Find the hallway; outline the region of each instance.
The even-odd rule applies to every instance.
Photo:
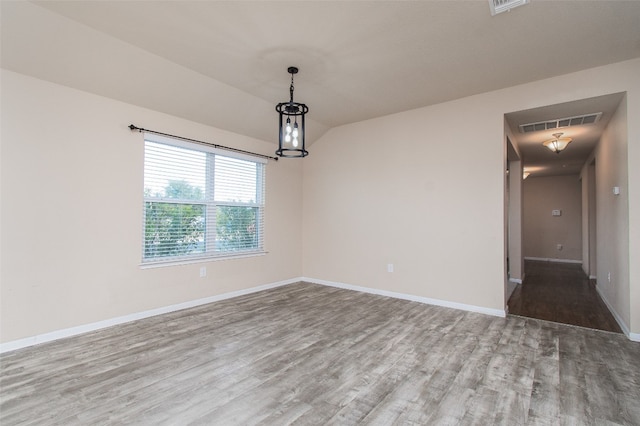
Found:
[[[518,285],[509,300],[508,305],[510,314],[618,333],[622,333],[621,329],[595,289],[595,283],[590,282],[579,264],[574,264],[526,260],[525,265],[525,279],[523,284]]]

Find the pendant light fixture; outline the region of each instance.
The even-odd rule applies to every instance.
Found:
[[[307,156],[308,152],[305,148],[305,114],[310,110],[305,104],[294,102],[293,98],[294,88],[294,74],[298,73],[298,67],[290,66],[287,71],[291,74],[290,101],[277,104],[276,110],[279,114],[279,147],[276,153],[279,157],[300,158]]]
[[[543,145],[552,151],[558,154],[565,149],[572,140],[572,138],[566,137],[562,138],[563,133],[553,133],[554,139],[546,140],[548,141],[543,142]]]

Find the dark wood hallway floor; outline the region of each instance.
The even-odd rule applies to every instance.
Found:
[[[523,284],[518,285],[509,300],[508,305],[510,314],[601,330],[622,333],[618,324],[596,291],[595,286],[583,272],[581,265],[575,264],[526,260],[525,265],[525,279]]]

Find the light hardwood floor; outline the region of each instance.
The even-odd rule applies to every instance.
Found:
[[[625,336],[519,317],[500,318],[311,284],[300,283],[139,321],[8,353],[1,357],[0,425],[194,424],[211,425],[363,424],[397,425],[493,424],[516,425],[566,424],[587,425],[640,425],[640,344],[629,341]]]

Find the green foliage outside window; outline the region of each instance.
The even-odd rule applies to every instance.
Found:
[[[256,219],[258,212],[258,208],[253,207],[233,206],[218,206],[216,218],[216,250],[221,251],[233,251],[254,249],[258,249],[258,241],[256,229]]]
[[[146,201],[145,206],[145,249],[144,258],[150,258],[176,256],[204,252],[205,204],[187,204],[158,201]],[[187,200],[197,200],[203,198],[202,189],[194,187],[184,180],[171,180],[165,188],[164,194],[152,194],[157,197]],[[146,197],[153,196],[147,188],[144,193]]]
[[[206,251],[205,231],[206,227],[206,204],[185,203],[184,200],[204,200],[204,195],[199,187],[195,187],[183,180],[171,180],[164,189],[164,194],[151,194],[150,190],[145,190],[146,199],[154,197],[162,198],[163,201],[145,201],[145,230],[144,259],[171,257],[202,253]],[[218,205],[216,209],[216,221],[215,250],[219,252],[251,250],[259,248],[257,226],[258,207]],[[182,200],[182,202],[171,202],[166,199]]]

